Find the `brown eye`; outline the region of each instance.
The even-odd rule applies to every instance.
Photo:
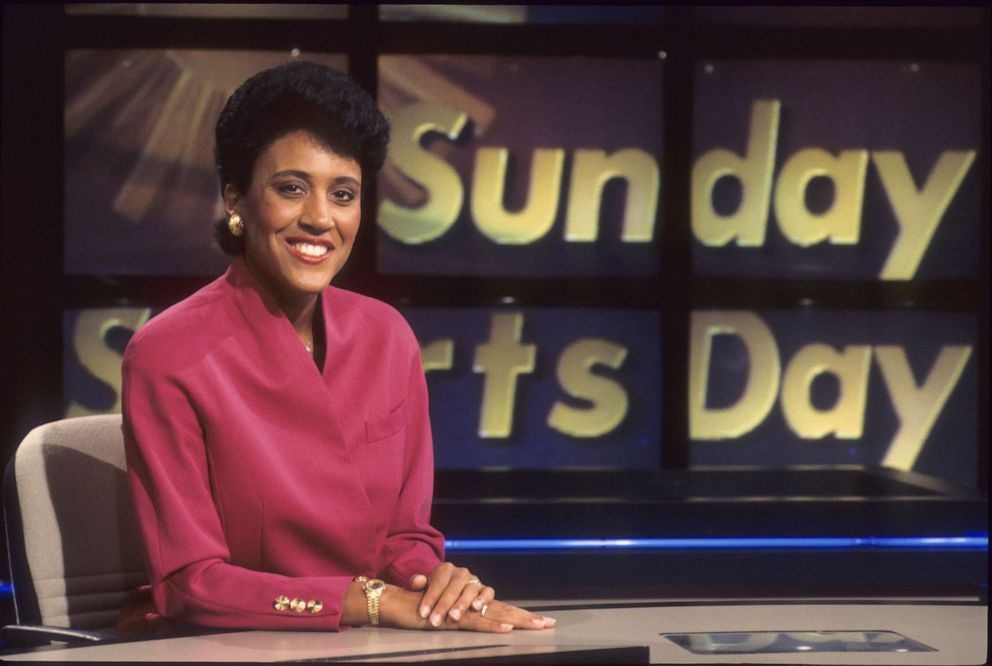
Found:
[[[287,183],[279,186],[278,190],[282,193],[289,195],[300,195],[305,193],[305,190],[299,185],[295,183]]]

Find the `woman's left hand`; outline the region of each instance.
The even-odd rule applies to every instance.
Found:
[[[444,562],[427,575],[418,574],[411,577],[409,589],[424,592],[418,614],[423,618],[428,618],[432,626],[439,627],[447,617],[456,622],[463,618],[470,607],[478,611],[493,601],[495,594],[494,589],[485,585],[466,568],[456,566],[449,562]]]

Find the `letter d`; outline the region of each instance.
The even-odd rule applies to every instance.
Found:
[[[774,335],[761,318],[756,313],[745,311],[705,311],[692,313],[690,340],[689,385],[689,422],[690,438],[694,440],[712,440],[736,438],[749,432],[762,422],[774,403],[779,388],[780,360]],[[737,335],[746,347],[749,359],[748,378],[742,395],[734,405],[724,408],[706,408],[706,400],[712,339],[716,335]]]
[[[764,243],[773,176],[780,105],[779,100],[758,100],[753,103],[750,123],[746,158],[726,149],[714,149],[700,156],[693,165],[691,187],[691,224],[695,237],[706,246],[723,246],[735,239],[738,246],[761,247]],[[712,194],[716,183],[724,176],[734,176],[741,182],[742,198],[739,206],[733,214],[725,216],[718,214],[712,204]]]

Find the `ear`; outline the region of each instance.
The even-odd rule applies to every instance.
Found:
[[[229,183],[224,186],[223,193],[223,198],[226,211],[229,215],[234,213],[241,196],[233,185]]]

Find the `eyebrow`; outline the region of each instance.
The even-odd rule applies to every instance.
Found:
[[[294,176],[310,182],[311,178],[310,173],[299,170],[289,169],[274,173],[271,177],[272,179],[281,177]],[[332,183],[336,185],[339,184],[349,184],[361,188],[361,181],[351,176],[339,176],[333,179]]]

